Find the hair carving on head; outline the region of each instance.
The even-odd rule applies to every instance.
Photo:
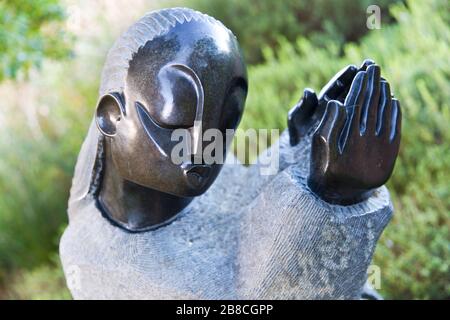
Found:
[[[207,15],[191,9],[185,8],[170,8],[151,12],[145,15],[128,29],[115,43],[108,53],[101,77],[101,83],[99,92],[100,96],[107,93],[114,92],[121,92],[123,89],[130,61],[135,53],[148,42],[159,36],[165,35],[167,33],[178,24],[188,23],[192,21],[198,21],[219,26],[228,30],[221,22]]]

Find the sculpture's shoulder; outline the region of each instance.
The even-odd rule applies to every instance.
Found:
[[[240,291],[244,298],[281,299],[359,298],[366,279],[366,271],[371,259],[377,240],[392,216],[392,207],[387,189],[383,187],[377,189],[373,196],[362,202],[349,206],[343,206],[328,204],[313,194],[308,188],[304,179],[294,167],[289,167],[275,176],[261,191],[248,207],[241,224],[238,259]]]
[[[73,207],[72,218],[60,241],[60,254],[69,287],[74,297],[83,299],[97,298],[172,299],[201,298],[205,299],[224,298],[235,298],[234,285],[235,272],[234,267],[237,248],[239,223],[241,211],[236,200],[241,192],[228,183],[237,178],[241,172],[238,165],[225,168],[214,185],[203,195],[195,199],[167,225],[148,232],[132,233],[117,227],[104,217],[96,205],[94,197],[84,201],[84,205]]]

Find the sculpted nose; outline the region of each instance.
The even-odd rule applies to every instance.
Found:
[[[198,188],[202,187],[203,186],[205,182],[207,182],[211,172],[211,167],[207,165],[195,165],[185,171],[185,175],[188,181],[193,187]]]
[[[190,131],[191,139],[191,152],[192,156],[196,156],[200,154],[201,154],[202,144],[202,122],[200,117],[200,120],[196,120],[193,127],[192,127]]]

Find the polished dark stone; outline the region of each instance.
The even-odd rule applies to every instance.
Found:
[[[205,18],[178,23],[167,32],[149,41],[135,52],[129,64],[124,92],[110,92],[100,98],[96,113],[97,126],[105,138],[105,150],[106,158],[102,184],[97,203],[105,215],[117,224],[131,231],[142,231],[165,223],[184,208],[193,198],[205,192],[215,180],[222,167],[221,163],[206,164],[202,162],[201,153],[210,142],[192,141],[198,148],[192,153],[190,161],[175,165],[170,158],[172,149],[179,142],[170,140],[174,129],[186,128],[193,134],[194,122],[199,123],[203,132],[211,128],[220,129],[223,133],[227,129],[236,129],[242,115],[247,92],[247,81],[246,68],[236,37],[220,23],[213,23]],[[223,142],[223,154],[228,146]]]
[[[318,99],[312,90],[307,89],[299,103],[289,112],[288,123],[291,145],[296,145],[300,139],[313,129],[310,171],[308,183],[311,190],[327,202],[335,204],[350,205],[366,199],[372,194],[374,189],[386,183],[392,173],[399,150],[401,131],[401,112],[399,101],[392,96],[389,84],[380,74],[380,67],[370,60],[365,60],[359,69],[352,65],[345,68],[335,75],[322,90]]]

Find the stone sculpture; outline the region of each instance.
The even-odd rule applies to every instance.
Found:
[[[366,274],[378,238],[391,217],[393,209],[387,189],[383,185],[391,175],[399,148],[401,117],[399,103],[391,94],[388,82],[380,74],[380,68],[371,60],[365,60],[361,67],[348,66],[333,77],[318,96],[307,88],[299,102],[288,114],[288,128],[266,153],[279,154],[279,168],[274,175],[261,175],[258,165],[249,166],[204,162],[202,151],[218,141],[202,141],[201,132],[215,128],[224,134],[237,127],[243,112],[248,88],[245,64],[235,36],[218,21],[204,14],[183,7],[150,12],[132,26],[117,41],[108,54],[102,76],[99,100],[94,117],[77,162],[69,202],[69,224],[61,240],[60,253],[69,288],[75,298],[203,299],[294,299],[361,298],[365,293]],[[171,137],[176,129],[183,129],[190,134],[190,154],[181,164],[174,164],[170,156],[176,143]],[[226,155],[229,145],[227,139],[218,150]]]

